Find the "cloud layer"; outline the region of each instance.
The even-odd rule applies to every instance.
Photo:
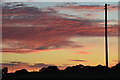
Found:
[[[105,22],[101,19],[91,19],[91,16],[95,17],[95,14],[93,14],[89,11],[103,12],[103,6],[96,5],[90,6],[86,5],[82,6],[58,6],[45,8],[27,7],[22,4],[18,4],[20,5],[12,6],[4,6],[3,9],[3,33],[2,31],[3,39],[3,52],[6,53],[26,53],[33,52],[39,50],[48,50],[65,48],[76,47],[82,47],[81,45],[77,45],[69,39],[75,36],[80,36],[93,37],[104,36],[104,24],[100,24]],[[109,36],[117,36],[117,28],[118,28],[117,24],[113,25],[109,25],[108,28],[108,32]],[[109,9],[111,10],[115,10],[118,8],[115,6],[109,6]],[[75,13],[77,14],[72,14]]]

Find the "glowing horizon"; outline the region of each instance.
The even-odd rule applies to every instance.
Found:
[[[105,65],[105,61],[104,40],[104,5],[100,3],[100,6],[98,3],[93,5],[93,4],[89,3],[89,5],[84,3],[59,3],[55,2],[51,3],[46,2],[42,3],[28,3],[24,5],[18,3],[17,7],[12,5],[14,4],[7,4],[2,5],[8,7],[3,7],[3,27],[2,25],[3,30],[2,34],[3,36],[2,40],[3,40],[2,46],[3,58],[3,62],[2,60],[3,67],[7,66],[12,72],[12,65],[14,65],[14,70],[25,68],[26,68],[30,71],[33,70],[37,70],[43,67],[46,67],[52,65],[56,65],[61,69],[66,67],[80,64],[87,65],[96,65],[98,64]],[[109,50],[109,66],[115,65],[118,59],[118,20],[117,16],[118,12],[118,8],[117,3],[115,4],[116,3],[112,4],[108,7],[108,20]]]

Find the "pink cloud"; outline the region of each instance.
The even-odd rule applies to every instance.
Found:
[[[70,38],[74,36],[98,36],[104,36],[104,25],[99,23],[103,22],[103,20],[94,20],[81,18],[71,19],[65,18],[67,17],[55,16],[58,15],[59,15],[55,10],[50,8],[48,12],[40,9],[32,8],[25,7],[24,9],[20,8],[21,9],[4,9],[3,7],[3,29],[2,33],[3,37],[3,45],[5,45],[4,49],[3,47],[3,52],[24,53],[29,53],[33,51],[43,51],[48,50],[61,49],[67,47],[81,47],[81,45],[78,45],[74,44],[74,42],[69,41]],[[117,25],[114,25],[107,29],[110,36],[116,36],[117,34]],[[65,7],[68,8],[88,8],[92,9],[91,6],[69,6],[70,7]],[[94,9],[97,9],[97,7],[93,6]],[[100,9],[102,8],[98,6]],[[32,11],[30,10],[31,8],[32,10]],[[86,54],[88,53],[83,53]],[[55,15],[53,14],[57,14]],[[17,44],[16,42],[17,40]],[[9,45],[9,49],[8,47]]]
[[[85,52],[78,52],[76,53],[73,54],[91,54],[93,53]]]

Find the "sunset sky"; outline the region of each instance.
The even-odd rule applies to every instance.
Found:
[[[57,65],[60,69],[64,69],[67,66],[71,66],[81,64],[94,66],[98,64],[105,65],[105,59],[104,38],[104,2],[96,2],[92,3],[84,2],[73,2],[69,3],[61,2],[35,2],[29,3],[25,2],[27,3],[4,3],[2,4],[3,8],[2,21],[2,62],[3,67],[8,67],[10,71],[8,72],[15,70],[13,71],[24,68],[29,70],[30,71],[34,71],[38,70],[43,67],[46,67],[52,65]],[[108,8],[108,20],[109,50],[109,66],[115,65],[117,63],[118,59],[118,35],[117,37],[118,29],[118,4],[119,3],[115,2],[114,3],[110,2]]]

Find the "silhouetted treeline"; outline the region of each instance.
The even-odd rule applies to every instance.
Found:
[[[44,66],[43,68],[38,71],[40,72],[59,72],[60,71],[57,66],[50,66],[46,68]]]
[[[73,66],[71,67],[67,67],[63,70],[59,70],[57,66],[50,66],[46,68],[45,67],[39,70],[39,72],[98,72],[111,71],[115,71],[120,72],[120,63],[119,63],[114,66],[110,68],[108,68],[105,66],[100,65],[94,66],[85,66],[80,64],[80,65]]]
[[[18,70],[14,72],[17,74],[24,74],[29,72],[25,69],[21,69],[23,70]]]
[[[44,67],[37,72],[44,73],[56,73],[60,72],[67,73],[65,72],[70,73],[78,72],[76,73],[83,72],[102,72],[109,71],[120,72],[120,63],[119,63],[114,66],[110,68],[108,68],[105,66],[100,65],[94,66],[86,66],[82,65],[82,64],[70,67],[67,67],[63,70],[59,70],[57,66],[50,66],[46,68]],[[15,74],[24,74],[28,73],[27,69],[21,69],[23,70],[19,70],[15,71]],[[8,68],[6,67],[2,69],[2,73],[5,74],[7,74],[8,70]]]
[[[2,69],[2,74],[7,74],[8,72],[8,68],[6,67]]]

